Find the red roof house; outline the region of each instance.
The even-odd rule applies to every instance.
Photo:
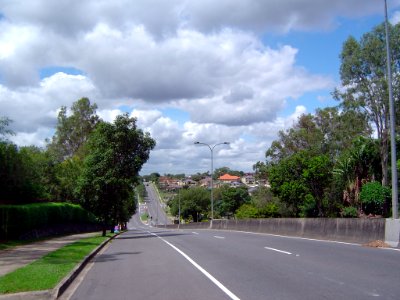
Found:
[[[225,174],[221,176],[217,179],[224,182],[236,182],[240,181],[240,177],[238,176],[233,176],[229,174]]]

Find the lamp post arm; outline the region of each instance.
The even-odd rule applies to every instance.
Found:
[[[211,222],[214,218],[214,208],[213,189],[213,151],[216,146],[221,145],[228,145],[229,143],[230,142],[226,142],[218,143],[212,146],[206,143],[198,142],[198,141],[193,144],[199,145],[203,145],[207,146],[210,150],[211,158]]]

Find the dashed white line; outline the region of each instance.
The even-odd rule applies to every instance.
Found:
[[[214,236],[214,238],[221,239],[225,239],[225,237],[219,236]]]
[[[198,235],[200,234],[196,232],[192,232],[192,234]]]
[[[214,277],[199,265],[186,254],[178,248],[161,237],[156,234],[149,231],[147,231],[148,233],[157,237],[163,241],[179,253],[185,258],[194,266],[200,271],[210,280],[232,299],[235,300],[240,300],[240,298],[235,295],[220,282]]]
[[[290,252],[285,251],[273,248],[268,247],[264,247],[265,249],[275,251],[280,253],[289,254],[287,255],[292,255],[292,253]]]

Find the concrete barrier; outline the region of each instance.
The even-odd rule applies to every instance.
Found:
[[[233,230],[289,236],[296,236],[300,237],[331,240],[356,243],[366,243],[377,240],[385,240],[385,219],[380,218],[374,219],[342,218],[271,218],[267,219],[257,219],[231,220],[221,219],[212,221],[212,226],[208,223],[197,223],[181,224],[180,229],[205,229],[210,228],[220,230]]]
[[[386,219],[385,230],[385,242],[391,246],[394,247],[399,247],[400,233],[400,219]]]

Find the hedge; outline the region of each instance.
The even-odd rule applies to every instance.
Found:
[[[96,223],[94,215],[83,209],[81,206],[68,203],[34,203],[36,204],[16,205],[0,205],[0,240],[15,239],[19,239],[23,235],[34,230],[49,228],[56,225],[67,224],[81,224]]]

